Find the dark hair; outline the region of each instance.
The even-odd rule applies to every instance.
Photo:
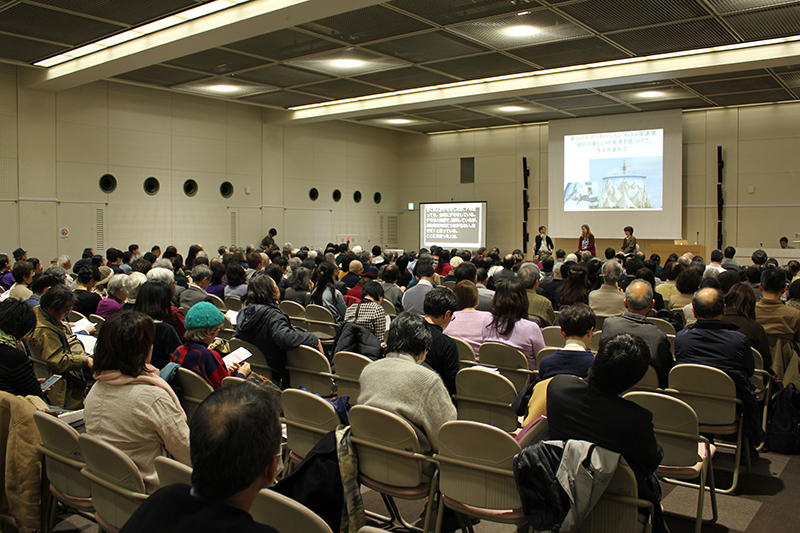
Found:
[[[655,253],[651,254],[649,259],[654,262],[655,262],[656,265],[659,265],[661,260],[661,259],[660,255],[659,255]]]
[[[94,256],[94,252],[92,248],[85,248],[82,253],[82,259],[90,259]]]
[[[392,284],[396,283],[400,277],[400,270],[396,265],[390,264],[386,265],[382,272],[382,279],[386,282]]]
[[[8,265],[10,262],[10,260],[7,254],[0,254],[0,269],[5,269]]]
[[[760,282],[762,291],[771,294],[780,294],[784,292],[786,287],[786,274],[780,269],[772,268],[770,269],[765,269],[761,274]]]
[[[430,277],[434,275],[435,271],[433,263],[430,259],[419,259],[414,269],[414,276],[419,278],[423,278]]]
[[[710,257],[712,262],[718,262],[722,261],[723,257],[723,252],[720,250],[716,249],[711,252],[711,253]]]
[[[402,312],[392,320],[390,328],[387,334],[387,353],[400,353],[414,356],[418,356],[429,350],[431,346],[432,340],[431,334],[427,325],[422,317],[416,314],[409,312]]]
[[[147,315],[154,320],[164,320],[171,316],[171,303],[173,291],[172,287],[163,281],[154,279],[150,279],[140,286],[134,307],[134,310]]]
[[[731,246],[727,246],[724,250],[723,254],[725,258],[733,259],[736,253],[736,249]]]
[[[79,283],[84,285],[91,282],[93,280],[96,282],[100,281],[102,277],[97,267],[93,265],[88,265],[81,268],[78,273],[77,279]]]
[[[789,288],[789,298],[792,299],[800,298],[800,279],[794,280],[791,284]]]
[[[575,303],[568,306],[563,306],[560,311],[559,324],[562,331],[569,337],[582,337],[588,334],[589,330],[595,327],[596,321],[596,314],[587,304],[581,303]]]
[[[280,451],[281,436],[280,415],[280,400],[277,392],[270,388],[250,383],[244,383],[235,386],[217,389],[200,404],[190,420],[190,450],[193,469],[191,477],[194,490],[202,497],[217,500],[223,500],[246,489],[267,470],[270,463]]]
[[[726,306],[730,309],[734,309],[740,315],[755,320],[756,318],[755,313],[756,299],[755,294],[751,287],[740,283],[735,283],[727,292],[724,299]]]
[[[570,265],[568,271],[568,275],[564,276],[564,281],[561,290],[561,300],[563,305],[567,306],[577,302],[584,303],[588,303],[588,289],[586,285],[587,269],[584,265],[573,263],[565,263],[565,265]]]
[[[252,269],[256,269],[263,263],[263,259],[259,253],[255,252],[251,252],[251,253],[247,255],[247,260],[248,266]]]
[[[605,249],[604,254],[605,258],[608,260],[615,258],[616,252],[614,248],[609,247]]]
[[[172,259],[172,263],[174,271],[176,274],[179,270],[183,269],[185,265],[184,266],[183,258],[180,254],[176,254]]]
[[[271,276],[266,271],[257,271],[251,278],[247,286],[247,292],[242,301],[245,306],[252,304],[276,304],[278,299],[275,293],[277,285]]]
[[[779,239],[779,242],[786,242],[788,245],[788,238],[784,236]]]
[[[725,304],[724,296],[720,290],[712,287],[707,287],[697,291],[692,298],[692,307],[697,318],[710,319],[723,315]]]
[[[747,267],[745,271],[745,276],[748,282],[754,285],[760,283],[761,277],[761,272],[762,270],[760,266],[756,265],[752,265]]]
[[[115,248],[109,248],[106,253],[106,257],[108,262],[112,263],[123,257],[123,252]]]
[[[137,377],[144,371],[147,359],[152,348],[155,334],[155,326],[153,319],[143,313],[125,310],[118,313],[106,320],[100,330],[94,353],[94,358],[92,370],[96,376],[105,371],[117,370],[126,376]]]
[[[724,294],[727,294],[730,289],[736,285],[741,285],[738,272],[730,270],[726,270],[718,275],[718,280],[720,284],[720,288]],[[752,290],[748,287],[746,288],[752,292]]]
[[[515,279],[512,279],[497,286],[492,304],[493,312],[492,310],[493,317],[490,325],[497,330],[500,335],[511,335],[515,325],[519,320],[527,317],[528,313],[529,302],[527,292],[520,282]]]
[[[453,291],[445,287],[437,287],[427,293],[424,299],[423,308],[425,315],[437,318],[444,316],[447,311],[455,312],[458,308],[459,302]]]
[[[132,252],[126,251],[124,253],[123,251],[122,261],[124,264],[128,264],[133,256]]]
[[[17,261],[12,268],[12,275],[16,283],[22,283],[27,276],[34,270],[34,266],[28,261]]]
[[[375,281],[367,281],[362,287],[361,293],[362,299],[368,297],[377,303],[384,296],[384,292],[383,288],[379,282]],[[364,277],[369,280],[371,278]]]
[[[152,268],[152,263],[143,258],[136,261],[132,266],[132,272],[139,272],[145,274]]]
[[[16,339],[22,338],[35,328],[37,320],[36,316],[32,308],[25,301],[9,298],[0,302],[0,330]]]
[[[761,249],[757,249],[759,250],[754,251],[751,257],[752,262],[756,265],[762,265],[767,262],[768,257],[766,252]]]
[[[625,268],[627,275],[631,276],[637,271],[643,267],[645,263],[635,256],[630,256],[625,262]]]
[[[40,308],[46,311],[53,310],[58,312],[62,312],[72,308],[76,300],[75,296],[71,290],[64,285],[58,285],[53,287],[44,294],[40,300]]]
[[[272,262],[264,271],[271,277],[276,284],[280,282],[283,278],[283,274],[284,272],[279,262]]]
[[[192,268],[195,259],[198,252],[202,250],[200,246],[195,244],[190,246],[188,250],[185,262],[187,268]]]
[[[215,261],[210,263],[209,267],[212,273],[211,278],[210,285],[219,285],[223,283],[223,279],[226,275],[226,268],[224,264],[220,261]]]
[[[135,253],[135,251],[139,249],[139,245],[137,244],[130,244],[127,250],[133,254]],[[84,252],[85,254],[85,251]]]
[[[476,281],[475,280],[477,275],[478,269],[476,265],[470,262],[463,262],[454,269],[454,275],[458,283],[465,280],[472,282]]]
[[[667,280],[671,281],[677,279],[680,274],[686,270],[686,267],[682,264],[676,261],[666,263],[664,269],[664,273]]]
[[[609,394],[618,395],[629,389],[643,378],[650,364],[650,351],[646,342],[639,337],[624,333],[614,336],[602,342],[599,347],[595,360],[588,373],[589,383]]]
[[[227,281],[229,287],[237,287],[247,282],[247,277],[244,269],[239,263],[233,263],[229,265],[226,271]]]
[[[161,249],[160,246],[156,245],[155,245],[151,248],[151,252],[156,253],[154,252],[159,251],[160,253]]]
[[[325,261],[318,266],[317,274],[316,286],[312,294],[312,302],[318,305],[323,305],[323,296],[325,290],[335,291],[335,287],[333,278],[337,268],[336,264],[330,261]]]
[[[679,275],[676,281],[676,287],[681,294],[692,294],[698,290],[703,275],[696,269],[687,269]]]
[[[35,275],[29,287],[34,294],[42,294],[46,289],[63,283],[59,276],[52,273],[45,272],[45,273]]]
[[[625,226],[623,229],[623,231],[627,231],[631,233],[632,235],[634,232],[634,230],[632,226]]]
[[[548,254],[541,260],[542,264],[542,268],[546,270],[550,270],[554,267],[555,261],[552,256]]]
[[[479,294],[477,288],[473,282],[468,280],[464,280],[457,283],[453,290],[455,295],[458,300],[458,310],[477,307],[480,301]]]

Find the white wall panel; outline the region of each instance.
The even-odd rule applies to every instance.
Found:
[[[248,144],[261,144],[262,140],[262,126],[261,117],[262,113],[260,108],[249,106],[245,106],[233,103],[229,103],[226,107],[226,139],[230,142],[238,142]]]
[[[261,145],[257,144],[236,142],[226,142],[226,172],[230,174],[237,174],[257,176],[261,175],[262,162]]]
[[[28,252],[28,257],[36,257],[46,264],[49,264],[49,260],[56,255],[58,238],[57,230],[57,202],[43,201],[19,201],[19,242]]]
[[[62,203],[58,204],[58,228],[66,227],[69,231],[68,239],[63,240],[59,237],[57,241],[57,251],[55,255],[69,255],[73,263],[80,259],[84,248],[89,247],[95,248],[95,238],[96,234],[94,205],[87,203]],[[122,248],[122,244],[118,243],[115,247]],[[95,253],[102,253],[96,249]],[[123,249],[128,249],[126,244]]]
[[[227,136],[227,125],[226,102],[185,95],[177,95],[173,96],[172,115],[172,134],[178,136],[195,137],[225,141]]]
[[[57,161],[64,162],[98,164],[104,165],[108,164],[108,129],[104,126],[89,126],[77,124],[57,123]]]
[[[16,201],[0,201],[0,225],[3,229],[0,233],[0,250],[4,253],[10,255],[12,251],[19,246],[18,205]]]
[[[214,172],[222,174],[226,172],[226,142],[214,139],[172,135],[172,169],[189,171]]]
[[[57,198],[62,201],[106,202],[107,194],[102,192],[99,186],[100,177],[107,173],[108,166],[78,163],[57,162],[57,175],[56,179],[57,187]]]
[[[108,100],[109,107],[108,114],[108,122],[109,128],[132,130],[167,135],[172,134],[172,100],[168,93],[150,90],[139,87],[109,83]]]
[[[515,183],[517,180],[517,175],[521,175],[521,157],[519,162],[520,170],[518,174],[517,169],[517,157],[514,155],[499,155],[495,156],[475,157],[475,183]]]
[[[7,200],[14,200],[18,198],[18,162],[17,158],[0,158],[0,199]]]
[[[149,132],[112,128],[108,130],[109,144],[108,165],[149,168],[170,168],[172,164],[172,138],[168,135]]]
[[[108,95],[107,82],[96,82],[89,85],[80,87],[57,93],[56,98],[56,110],[59,123],[66,123],[100,127],[108,127]]]
[[[19,88],[18,93],[18,149],[19,171],[19,193],[21,197],[55,198],[56,150],[56,135],[55,94]]]

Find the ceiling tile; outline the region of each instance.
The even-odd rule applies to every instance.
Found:
[[[451,27],[451,30],[485,43],[493,47],[503,49],[525,46],[535,43],[554,41],[589,34],[586,30],[551,11],[543,10],[536,10],[524,15],[516,15],[473,22]]]
[[[481,118],[485,118],[486,115],[463,109],[455,109],[450,111],[430,112],[424,113],[414,112],[414,116],[421,116],[432,120],[443,121],[457,121]]]
[[[607,37],[629,50],[638,55],[649,55],[684,50],[689,50],[735,43],[735,38],[727,32],[721,24],[713,19],[705,19],[693,21],[607,34]]]
[[[762,103],[791,100],[794,99],[789,93],[784,90],[770,90],[766,91],[750,92],[736,94],[720,95],[710,97],[714,102],[721,106],[750,104],[755,103]]]
[[[599,38],[591,37],[536,45],[513,49],[510,53],[546,68],[554,68],[581,64],[585,64],[616,59],[626,58],[628,55]]]
[[[344,79],[327,81],[310,85],[306,85],[302,87],[302,91],[305,92],[330,98],[338,100],[339,99],[351,98],[384,92],[383,90],[378,88],[355,81]]]
[[[90,42],[122,30],[124,26],[107,23],[33,5],[25,4],[18,4],[3,11],[0,17],[0,30],[21,36],[37,38],[76,46],[85,43]]]
[[[275,65],[239,73],[235,75],[238,78],[261,83],[278,87],[286,87],[319,81],[330,78],[329,77],[318,73],[314,73],[284,65]]]
[[[428,67],[449,74],[466,79],[476,79],[530,71],[535,68],[499,53],[491,53],[470,57],[443,61],[425,64]]]
[[[4,59],[33,63],[39,60],[56,55],[61,52],[67,50],[69,47],[25,39],[4,34],[0,34],[0,56]]]
[[[439,123],[434,123],[430,124],[414,125],[403,127],[403,129],[413,131],[424,133],[430,133],[444,131],[450,131],[457,130],[466,129],[466,127],[458,125],[453,124]]]
[[[800,64],[796,64],[798,65],[791,65],[780,67],[773,67],[773,71],[777,73],[792,72],[796,72],[800,71]]]
[[[712,107],[712,104],[700,98],[688,98],[686,99],[681,99],[664,101],[648,102],[635,103],[635,106],[645,111],[652,111],[668,109],[686,109]]]
[[[800,87],[800,72],[795,72],[791,73],[782,74],[780,77],[787,86],[791,88],[796,88]]]
[[[532,95],[527,95],[523,97],[530,100],[541,100],[551,98],[563,97],[570,96],[589,95],[596,94],[586,89],[576,89],[574,90],[555,92],[544,93]]]
[[[431,32],[394,39],[366,46],[366,48],[407,61],[414,63],[437,60],[484,52],[487,48],[466,40],[444,31]]]
[[[514,119],[522,123],[547,122],[545,121],[561,119],[570,118],[572,117],[569,115],[554,111],[550,111],[546,112],[529,114],[514,116]]]
[[[128,25],[137,25],[197,6],[197,5],[211,0],[142,0],[113,2],[106,0],[35,0],[40,4],[52,6],[71,11]]]
[[[595,107],[597,106],[617,104],[617,102],[596,94],[582,96],[576,96],[548,99],[544,100],[540,99],[536,99],[536,101],[547,106],[559,109],[572,109],[586,107]]]
[[[569,113],[573,114],[579,117],[599,116],[637,112],[635,109],[622,105],[612,105],[610,106],[603,106],[574,109],[569,110]]]
[[[286,108],[323,102],[329,99],[316,96],[302,94],[290,91],[275,91],[244,98],[240,100],[256,103]]]
[[[349,45],[359,44],[367,42],[432,28],[432,26],[416,19],[379,5],[368,7],[321,19],[299,26],[300,27],[340,41]]]
[[[775,79],[770,76],[747,78],[688,84],[691,88],[704,95],[710,95],[743,92],[780,88],[780,84]]]
[[[458,23],[501,14],[517,12],[540,7],[539,3],[534,0],[519,0],[513,1],[501,0],[395,0],[388,4],[443,25]]]
[[[225,45],[225,48],[236,50],[277,60],[286,60],[341,48],[339,44],[291,29],[284,29]]]
[[[458,121],[459,124],[472,128],[500,126],[515,125],[519,123],[514,120],[509,120],[499,117],[486,117],[484,118]]]
[[[419,115],[427,113],[432,113],[442,111],[448,111],[455,110],[460,108],[455,106],[449,105],[443,106],[436,106],[424,108],[420,108],[408,111],[406,112],[415,115]]]
[[[566,13],[576,18],[599,32],[604,32],[694,18],[709,15],[708,11],[703,8],[701,3],[694,0],[649,0],[645,9],[640,0],[589,0],[584,2],[572,3],[559,7]]]
[[[206,75],[160,65],[154,65],[118,75],[114,78],[116,78],[165,87],[197,80],[207,77]]]
[[[722,73],[700,76],[679,78],[679,81],[683,83],[690,84],[698,82],[713,81],[749,77],[769,75],[765,69],[756,69],[754,70],[746,70],[734,72]],[[776,73],[780,67],[779,68],[775,68]]]
[[[438,74],[416,67],[401,68],[378,72],[356,77],[355,79],[387,87],[396,90],[400,90],[437,85],[453,82],[453,78]]]
[[[317,55],[312,57],[295,59],[287,62],[287,64],[337,76],[354,76],[408,65],[406,63],[396,59],[380,56],[376,54],[356,49],[349,49]]]
[[[643,91],[644,90],[656,90],[660,87],[667,87],[676,86],[673,80],[658,80],[656,81],[626,84],[614,85],[599,87],[601,86],[594,87],[598,90],[606,93],[618,91],[637,90]]]
[[[795,2],[797,0],[709,0],[709,4],[719,13],[730,13],[738,11],[749,10],[771,6]]]
[[[778,7],[757,11],[737,14],[723,17],[725,21],[747,41],[759,40],[800,34],[800,5],[796,4],[789,6]]]
[[[525,101],[508,101],[506,102],[488,103],[482,102],[471,105],[468,109],[501,116],[516,120],[518,115],[528,115],[536,113],[549,113],[553,110]]]
[[[264,59],[259,59],[229,51],[217,49],[211,49],[200,52],[165,62],[165,64],[216,74],[225,74],[231,72],[254,67],[265,63]]]

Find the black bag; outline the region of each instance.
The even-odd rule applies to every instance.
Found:
[[[553,445],[545,441],[541,441],[527,447],[515,458],[513,467],[516,484],[521,499],[523,512],[530,525],[537,531],[546,531],[557,530],[561,525],[570,509],[570,502],[569,497],[560,484],[556,477],[563,453],[563,447]]]
[[[774,410],[768,433],[768,447],[770,451],[785,454],[800,454],[800,393],[793,384],[789,383],[776,397]]]

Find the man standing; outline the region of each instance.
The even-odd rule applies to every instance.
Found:
[[[419,315],[424,315],[424,303],[426,295],[433,289],[435,270],[432,262],[427,260],[419,260],[414,270],[414,275],[417,280],[417,284],[405,291],[403,298],[403,310]]]
[[[550,301],[537,293],[540,281],[540,272],[537,266],[532,263],[523,263],[520,268],[517,274],[517,278],[526,290],[529,302],[528,317],[538,317],[541,327],[545,327],[553,325],[555,318],[554,310]]]
[[[432,337],[432,343],[424,363],[441,376],[449,394],[453,395],[456,391],[456,375],[460,369],[460,364],[457,345],[453,339],[443,333],[443,329],[451,322],[454,313],[458,308],[458,300],[453,291],[444,287],[437,287],[426,294],[424,301],[424,318]]]
[[[603,283],[600,288],[589,293],[588,300],[588,304],[597,315],[610,316],[615,316],[619,315],[625,311],[624,300],[626,295],[618,288],[617,283],[622,275],[622,266],[615,260],[607,260],[602,267],[602,271]]]

